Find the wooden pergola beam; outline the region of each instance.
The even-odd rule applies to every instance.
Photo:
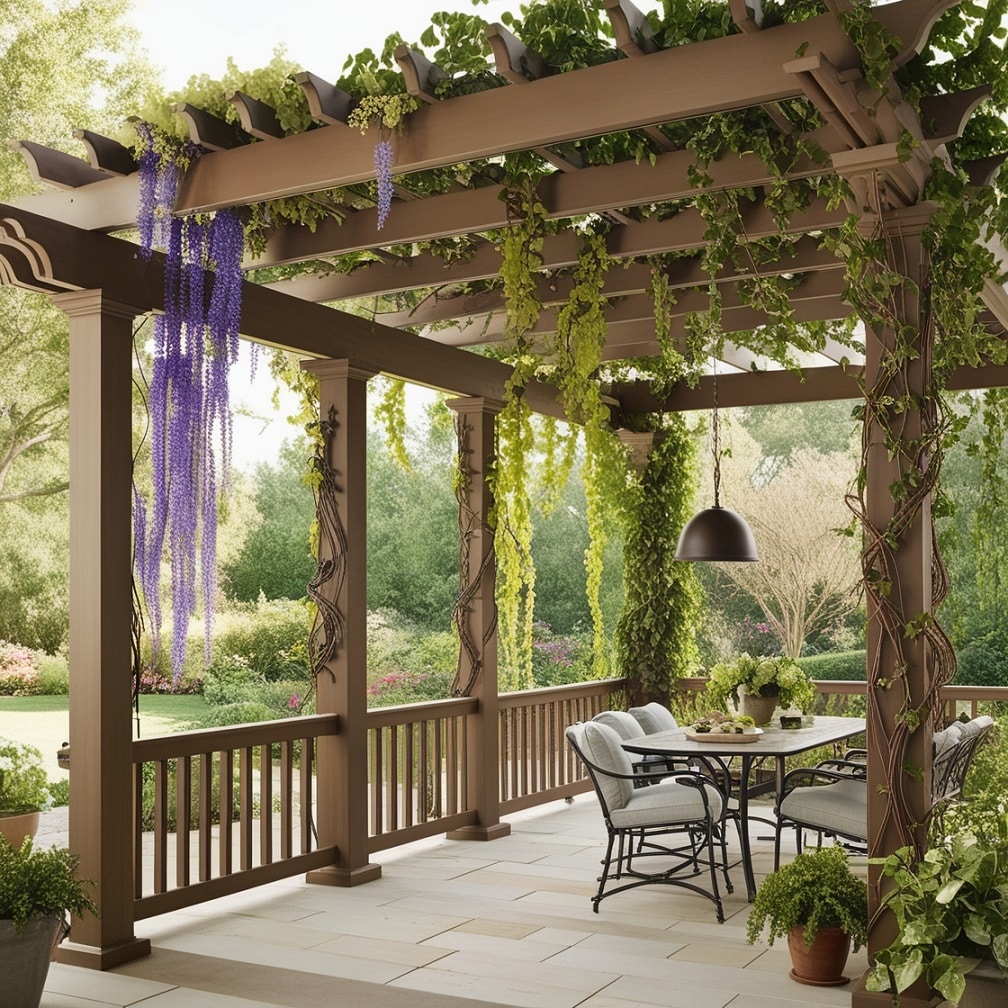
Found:
[[[466,351],[442,345],[330,308],[293,298],[247,282],[243,286],[241,334],[258,342],[313,357],[353,359],[379,372],[458,395],[501,399],[513,368]],[[26,253],[40,246],[48,255],[34,257],[40,281],[76,290],[102,290],[106,297],[135,307],[137,314],[163,310],[163,256],[155,252],[147,261],[137,255],[137,246],[114,237],[88,232],[40,217],[0,203],[0,225],[11,221],[21,232]],[[526,388],[526,398],[535,411],[564,418],[554,387],[533,381]],[[1,259],[13,240],[0,245]]]
[[[759,32],[727,36],[531,81],[522,87],[502,87],[425,106],[411,115],[408,129],[394,138],[395,170],[400,174],[456,164],[554,144],[801,96],[801,87],[784,67],[800,51],[820,52],[839,73],[860,67],[860,55],[835,18],[828,14],[798,23],[785,23]],[[181,213],[209,210],[358,183],[374,177],[374,136],[322,129],[292,136],[274,144],[254,144],[200,158],[185,175],[176,209]],[[952,4],[951,0],[903,0],[874,9],[874,16],[904,42],[896,65],[915,54],[937,16]]]

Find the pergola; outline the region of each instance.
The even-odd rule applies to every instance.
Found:
[[[924,49],[930,30],[956,0],[902,0],[872,9],[872,17],[899,41],[882,95],[866,81],[862,55],[843,26],[844,0],[827,0],[824,14],[766,26],[758,4],[729,0],[734,29],[726,36],[660,49],[647,18],[628,0],[604,0],[617,45],[608,61],[560,74],[500,24],[485,27],[494,60],[488,89],[443,99],[435,93],[444,72],[421,54],[401,46],[396,53],[405,89],[423,103],[393,138],[396,200],[381,231],[376,210],[350,201],[314,230],[292,224],[275,228],[253,267],[315,264],[293,280],[244,286],[241,332],[249,340],[302,353],[321,382],[321,415],[339,415],[333,465],[342,475],[336,498],[348,536],[346,575],[333,601],[346,619],[345,645],[331,662],[335,682],[320,687],[319,709],[346,710],[344,691],[364,681],[364,434],[366,381],[379,373],[447,391],[470,425],[478,472],[491,462],[493,425],[512,367],[468,349],[502,342],[506,308],[498,280],[502,255],[487,235],[513,223],[491,166],[505,154],[532,151],[553,168],[536,189],[547,218],[564,225],[544,240],[538,290],[544,309],[528,337],[541,347],[555,331],[578,251],[577,222],[590,215],[608,219],[607,252],[624,266],[606,274],[607,361],[660,356],[651,291],[652,257],[663,256],[670,289],[678,296],[669,318],[673,341],[684,342],[687,313],[705,310],[712,284],[720,290],[723,329],[718,396],[724,406],[855,398],[860,375],[870,384],[895,333],[874,332],[863,355],[827,338],[785,369],[747,347],[747,334],[776,321],[745,298],[745,286],[754,276],[787,275],[795,322],[835,321],[849,316],[844,263],[821,242],[851,214],[887,236],[894,257],[889,266],[920,291],[929,266],[922,235],[935,208],[923,198],[935,159],[952,166],[947,147],[991,88],[922,96],[919,109],[904,100],[892,75]],[[46,192],[0,209],[0,279],[49,294],[71,317],[71,726],[75,760],[95,771],[75,780],[71,818],[75,846],[102,851],[83,866],[107,890],[129,883],[120,870],[129,857],[115,803],[128,771],[129,694],[120,671],[130,665],[130,343],[133,318],[164,307],[164,259],[137,259],[134,245],[110,233],[135,226],[137,208],[136,164],[131,153],[110,139],[80,131],[88,162],[24,140],[20,146]],[[272,109],[247,94],[231,93],[240,128],[191,106],[179,107],[194,142],[207,152],[188,169],[175,212],[186,215],[295,195],[358,188],[374,178],[374,136],[346,125],[354,98],[307,71],[297,76],[316,128],[285,136]],[[838,208],[817,197],[789,219],[786,255],[706,275],[702,262],[707,226],[691,200],[702,192],[748,188],[740,244],[781,234],[762,197],[779,176],[753,153],[724,153],[710,164],[702,186],[691,172],[697,155],[673,142],[675,124],[732,110],[761,109],[787,137],[797,106],[819,113],[811,139],[826,155],[825,163],[802,154],[783,172],[788,181],[837,174],[854,195]],[[905,753],[925,773],[907,785],[908,805],[893,812],[874,794],[869,816],[872,853],[885,853],[927,819],[931,731],[914,732]],[[622,381],[606,387],[614,426],[631,426],[645,414],[710,407],[712,378],[657,394],[646,381]],[[904,612],[931,612],[932,540],[927,520],[906,527],[896,550]],[[869,778],[881,779],[889,762],[895,699],[869,683]],[[484,534],[469,562],[483,580],[471,611],[473,638],[492,650],[493,571],[483,564],[493,540]],[[866,504],[876,526],[885,527],[896,464],[885,450],[868,453]],[[627,131],[642,135],[651,157],[593,164],[582,157],[582,140]],[[347,299],[426,291],[418,306],[367,320],[338,309]],[[905,301],[901,324],[913,330],[921,364],[911,370],[914,393],[927,389],[930,332],[922,328],[920,304]],[[430,196],[411,192],[412,174],[476,162],[482,169]],[[981,321],[998,336],[1008,324],[1008,297],[993,274],[982,289]],[[952,389],[1008,384],[1004,366],[962,366],[946,383]],[[932,671],[924,638],[909,645],[906,678],[913,695],[923,695]],[[414,243],[469,235],[470,255],[448,263]],[[540,413],[564,415],[554,386],[533,380],[524,390],[529,405]],[[869,611],[868,668],[893,666],[890,643]],[[91,938],[99,966],[131,955],[109,945],[118,925],[105,919]],[[975,185],[988,185],[1000,157],[958,165]],[[360,250],[374,250],[376,259],[349,272],[318,267]],[[335,743],[349,760],[363,739],[350,724]],[[473,489],[472,509],[483,516],[489,504],[483,484]],[[367,871],[350,865],[347,883],[366,881]],[[130,929],[123,924],[115,943],[130,947]],[[884,925],[872,935],[875,949],[886,943]],[[500,824],[488,822],[481,835],[493,836]],[[485,654],[484,677],[496,666]]]

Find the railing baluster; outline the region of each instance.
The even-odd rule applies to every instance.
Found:
[[[247,746],[240,751],[239,762],[239,866],[242,871],[252,867],[253,809],[254,794],[253,779],[253,748]]]
[[[199,816],[198,839],[198,876],[200,881],[207,881],[212,876],[212,819],[213,753],[205,752],[199,756],[199,786],[198,804]]]
[[[233,750],[229,748],[219,753],[220,820],[219,829],[219,872],[223,877],[233,873],[233,822],[234,794],[233,783],[234,767]]]
[[[287,860],[293,855],[293,759],[295,743],[290,741],[281,742],[281,750],[279,770],[280,796],[280,860]]]
[[[154,892],[159,893],[167,891],[168,867],[167,844],[168,822],[168,760],[159,760],[155,765],[153,842],[154,852]]]
[[[260,747],[260,815],[259,819],[260,833],[260,864],[270,864],[273,860],[273,813],[272,746],[267,744]]]

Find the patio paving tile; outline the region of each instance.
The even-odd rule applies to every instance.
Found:
[[[604,899],[597,914],[591,909],[605,830],[593,795],[512,817],[512,836],[488,843],[469,843],[438,838],[372,856],[384,869],[379,881],[352,888],[307,885],[300,876],[137,923],[137,935],[151,939],[154,955],[103,974],[55,963],[40,1008],[261,1008],[316,1008],[329,1002],[379,1008],[479,1008],[480,1004],[525,1008],[833,1008],[850,1004],[850,987],[812,989],[789,980],[787,947],[746,943],[745,927],[749,906],[741,892],[741,871],[732,872],[737,892],[725,897],[726,923],[717,924],[711,902],[673,887],[644,887]],[[772,867],[772,844],[759,838],[767,827],[754,826],[757,877]],[[849,961],[847,975],[859,976],[867,962],[864,949]]]

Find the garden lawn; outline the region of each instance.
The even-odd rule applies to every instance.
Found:
[[[65,772],[58,767],[56,752],[69,737],[68,696],[0,697],[0,735],[33,745],[42,751],[47,772],[53,781],[65,778]],[[140,699],[139,730],[135,714],[133,720],[133,737],[145,737],[172,733],[205,716],[208,709],[201,695],[143,695]]]

